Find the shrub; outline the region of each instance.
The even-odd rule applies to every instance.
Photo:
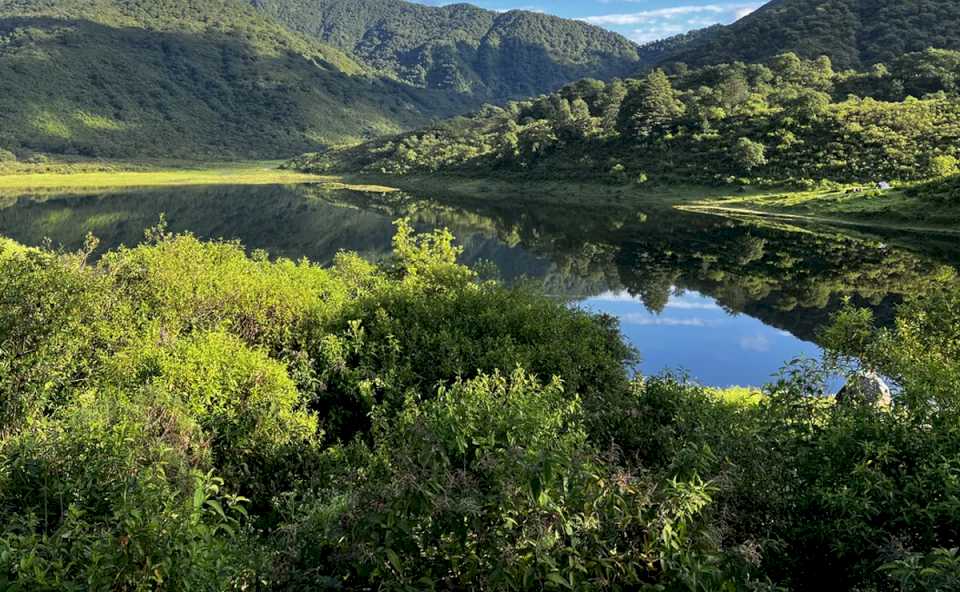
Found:
[[[295,508],[296,538],[306,565],[319,566],[319,573],[339,573],[344,587],[365,587],[375,584],[384,589],[498,589],[535,590],[551,588],[585,589],[639,586],[652,580],[684,587],[697,582],[707,590],[736,584],[702,517],[710,502],[711,486],[696,479],[670,482],[660,489],[636,475],[614,471],[588,444],[577,397],[568,395],[557,380],[543,386],[519,369],[508,378],[496,373],[457,383],[428,400],[409,399],[394,420],[380,416],[366,466],[339,490]],[[290,588],[309,589],[304,581],[296,581]]]
[[[15,436],[0,441],[0,582],[4,589],[21,590],[118,589],[221,590],[226,582],[244,577],[246,559],[238,553],[243,500],[223,493],[222,482],[194,468],[204,463],[204,441],[197,426],[174,404],[143,393],[130,397],[107,391],[86,393],[52,418],[38,420]]]
[[[960,167],[958,167],[958,159],[951,155],[938,155],[931,158],[928,165],[928,173],[930,177],[936,178],[952,176],[960,173]]]
[[[14,427],[32,414],[52,412],[67,401],[76,389],[91,380],[99,370],[102,340],[110,334],[124,331],[127,323],[113,310],[116,301],[103,279],[84,265],[81,254],[60,257],[47,253],[20,250],[21,256],[0,258],[0,353],[0,433]]]
[[[194,334],[163,347],[151,347],[150,343],[136,342],[132,351],[121,352],[109,371],[130,388],[136,388],[136,383],[147,385],[151,392],[168,393],[178,407],[201,427],[213,454],[213,464],[220,474],[248,495],[259,500],[267,500],[290,484],[290,474],[302,468],[300,464],[317,437],[317,420],[306,409],[307,402],[298,391],[284,364],[269,358],[265,353],[251,349],[237,337],[223,332]]]
[[[272,263],[268,259],[250,259],[239,244],[226,242],[204,243],[189,235],[165,236],[162,225],[154,230],[153,243],[133,249],[123,249],[105,256],[101,265],[113,280],[116,290],[126,298],[136,303],[142,316],[160,324],[172,335],[194,330],[215,329],[222,326],[251,344],[262,345],[277,351],[289,347],[297,332],[308,319],[323,314],[325,305],[335,306],[345,296],[337,292],[339,285],[330,280],[329,272],[307,262],[299,263],[283,260]]]

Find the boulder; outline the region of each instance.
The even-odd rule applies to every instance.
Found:
[[[887,407],[892,406],[892,391],[883,378],[874,371],[863,371],[852,376],[836,396],[838,404],[873,405]]]

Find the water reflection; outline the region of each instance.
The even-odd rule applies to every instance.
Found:
[[[586,300],[580,305],[588,309],[615,315],[620,319],[623,333],[631,342],[642,346],[641,373],[649,375],[668,369],[688,373],[699,381],[714,386],[761,385],[771,381],[784,362],[797,358],[817,358],[822,354],[815,344],[799,340],[787,331],[775,328],[747,315],[730,313],[713,299],[697,292],[674,293],[670,296],[661,313],[650,312],[641,299],[624,292],[607,292]]]
[[[210,187],[137,191],[123,194],[0,198],[0,233],[28,244],[39,244],[46,237],[67,249],[80,248],[87,231],[98,235],[103,249],[137,244],[163,212],[172,231],[190,231],[202,238],[237,239],[251,249],[267,249],[272,255],[329,262],[339,250],[354,250],[375,261],[388,255],[395,218],[408,216],[419,229],[447,226],[461,239],[465,264],[493,263],[507,282],[533,277],[550,294],[620,317],[624,332],[642,352],[645,372],[682,367],[706,384],[763,383],[789,358],[817,353],[814,342],[818,330],[846,300],[872,307],[881,321],[888,320],[903,297],[955,276],[959,247],[935,237],[878,234],[755,223],[661,209],[520,205],[508,199],[450,203],[404,194],[360,194],[308,186],[270,187]]]

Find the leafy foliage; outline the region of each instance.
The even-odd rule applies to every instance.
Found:
[[[669,376],[631,379],[623,363],[633,359],[610,320],[593,317],[528,290],[486,282],[456,262],[459,252],[448,231],[419,236],[401,221],[392,258],[378,266],[344,253],[329,268],[247,253],[238,245],[151,230],[148,243],[89,261],[95,242],[72,254],[3,247],[0,304],[0,394],[5,403],[0,435],[0,585],[11,590],[65,590],[112,587],[131,590],[552,589],[780,590],[835,585],[848,589],[921,589],[954,583],[960,517],[957,342],[957,293],[953,285],[907,302],[894,329],[875,329],[867,313],[845,310],[827,336],[841,369],[856,359],[895,378],[901,387],[892,409],[825,400],[822,369],[798,366],[758,396],[715,392]]]
[[[757,62],[790,50],[810,60],[825,55],[842,68],[856,68],[884,62],[892,62],[902,55],[931,47],[960,51],[960,37],[957,26],[960,21],[960,7],[950,0],[835,0],[828,2],[811,2],[807,0],[780,0],[769,3],[732,25],[704,31],[668,56],[668,60],[700,65],[737,61]]]

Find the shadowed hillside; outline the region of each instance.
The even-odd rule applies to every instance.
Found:
[[[290,33],[238,0],[84,1],[0,0],[0,146],[22,153],[33,151],[113,157],[162,156],[215,158],[281,156],[312,146],[367,138],[427,122],[432,115],[458,111],[444,96],[377,77],[339,51]]]

